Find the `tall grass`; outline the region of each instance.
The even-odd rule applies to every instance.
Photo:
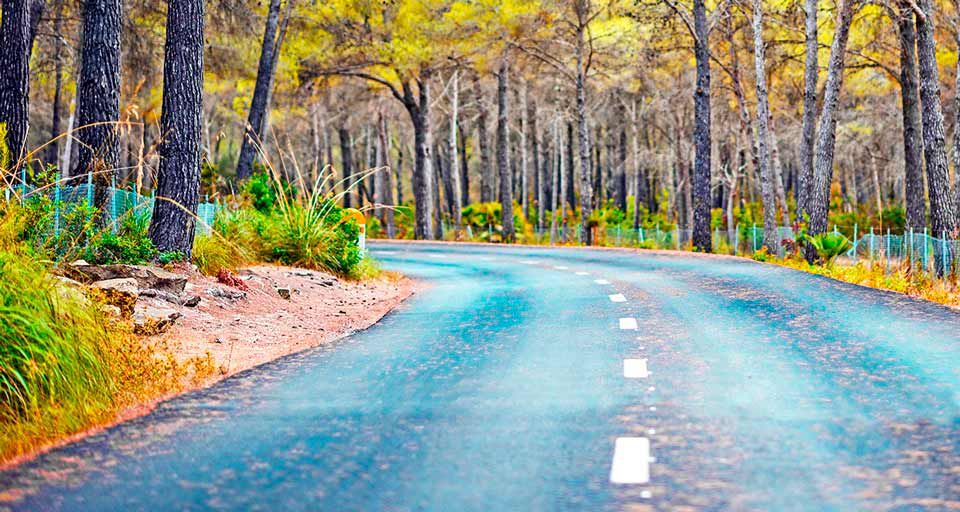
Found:
[[[51,273],[48,265],[25,240],[26,212],[17,204],[0,201],[0,344],[0,461],[16,456],[45,443],[110,420],[125,406],[180,388],[186,375],[209,371],[202,357],[179,365],[170,353],[134,336],[129,325],[111,318],[102,312],[100,302],[81,288],[62,283]]]
[[[276,262],[289,265],[327,271],[341,276],[359,279],[378,274],[367,267],[360,268],[361,254],[357,241],[360,227],[337,202],[351,188],[335,182],[331,168],[324,168],[310,181],[291,157],[284,161],[288,168],[277,169],[263,153],[265,172],[250,179],[242,196],[238,197],[236,206],[219,211],[212,227],[212,235],[198,237],[194,245],[194,261],[203,273],[212,274],[223,268],[231,269],[240,265],[259,261]],[[374,169],[360,175],[352,187],[367,177],[384,169]],[[339,193],[333,193],[338,184],[345,189]]]

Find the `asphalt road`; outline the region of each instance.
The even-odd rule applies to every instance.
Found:
[[[371,251],[387,266],[425,281],[429,287],[372,328],[329,348],[308,351],[247,371],[210,388],[165,402],[153,413],[65,447],[0,475],[0,506],[20,510],[438,510],[954,510],[960,506],[960,315],[943,307],[746,260],[606,251],[514,247],[376,244]]]

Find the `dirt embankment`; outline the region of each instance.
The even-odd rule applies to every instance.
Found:
[[[213,366],[212,371],[186,378],[177,392],[148,400],[120,410],[111,421],[37,447],[34,451],[0,462],[0,469],[20,464],[56,447],[71,443],[122,422],[150,413],[158,403],[179,394],[210,385],[231,375],[286,355],[329,343],[374,324],[417,290],[417,283],[399,275],[387,273],[380,277],[361,282],[347,281],[323,272],[278,266],[263,265],[240,270],[238,286],[227,286],[214,277],[207,277],[194,273],[183,286],[183,276],[178,277],[181,294],[165,293],[161,290],[137,290],[136,283],[112,283],[119,288],[134,288],[115,293],[136,294],[133,318],[148,317],[147,324],[152,329],[173,320],[173,325],[162,325],[161,333],[141,338],[162,347],[181,363],[207,359]]]
[[[414,292],[414,283],[408,278],[387,274],[379,278],[362,282],[345,281],[323,272],[277,266],[262,265],[242,270],[237,274],[249,290],[244,291],[218,283],[217,278],[196,276],[190,279],[186,290],[201,297],[198,306],[179,308],[181,316],[171,328],[159,336],[181,361],[210,352],[216,369],[216,380],[286,355],[324,344],[372,325]]]

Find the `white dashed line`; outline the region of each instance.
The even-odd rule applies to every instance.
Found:
[[[654,435],[656,434],[656,430],[652,428],[647,430],[648,435]]]
[[[638,328],[637,320],[634,318],[625,317],[619,319],[619,325],[621,330],[637,330]]]
[[[624,437],[616,439],[614,454],[610,474],[610,482],[618,484],[643,484],[649,482],[650,444],[648,438],[638,437]]]
[[[607,285],[611,282],[605,279],[597,279],[593,281],[597,284],[603,285]]]
[[[624,359],[623,364],[623,374],[625,378],[646,378],[650,375],[647,366],[647,359]]]
[[[522,265],[523,264],[530,265],[537,265],[539,262],[536,260],[521,260]]]
[[[626,302],[626,299],[627,300],[625,296],[621,294],[611,294],[610,296],[609,294],[609,299],[613,302]]]
[[[443,254],[436,254],[430,253],[432,254],[427,254],[428,257],[439,259],[443,259],[447,258],[447,255]]]
[[[564,266],[553,266],[554,269],[559,270],[566,270],[570,267]]]
[[[574,273],[577,275],[580,276],[586,276],[590,275],[589,272],[579,271]]]
[[[645,499],[649,499],[653,496],[652,495],[651,491],[647,490],[643,490],[640,494],[641,498]]]

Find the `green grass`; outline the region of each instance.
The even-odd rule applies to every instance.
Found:
[[[191,365],[195,376],[202,370],[202,358],[179,365],[168,351],[134,336],[128,323],[116,320],[101,312],[101,303],[82,288],[63,284],[50,271],[50,267],[24,239],[25,213],[17,204],[0,203],[0,341],[0,441],[0,461],[15,457],[57,439],[112,420],[122,408],[180,388]]]

